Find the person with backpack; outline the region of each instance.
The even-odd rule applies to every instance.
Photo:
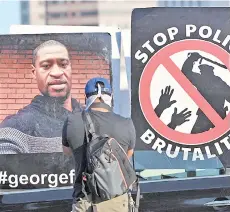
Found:
[[[131,119],[122,117],[116,114],[112,110],[112,90],[108,80],[101,78],[93,78],[87,82],[85,88],[86,106],[80,113],[78,109],[68,116],[63,129],[62,141],[64,153],[68,155],[73,154],[75,161],[75,182],[73,196],[72,212],[122,212],[126,212],[130,211],[129,203],[130,195],[128,195],[130,187],[137,181],[137,177],[130,160],[133,154],[136,140],[136,132],[133,123]]]

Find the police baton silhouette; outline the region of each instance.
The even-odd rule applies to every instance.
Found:
[[[225,67],[225,65],[218,62],[210,59],[206,57],[200,55],[200,59],[201,59],[199,63],[201,64],[201,63],[203,59],[216,65],[220,66],[221,68],[228,69],[226,65]],[[193,53],[189,53],[188,55],[192,54]]]
[[[218,62],[212,60],[208,58],[201,56],[201,62],[203,58],[204,59],[207,61],[219,66],[225,69],[226,69],[228,68],[224,65]]]

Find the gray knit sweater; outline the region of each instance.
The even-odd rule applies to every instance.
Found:
[[[7,154],[30,153],[43,153],[62,152],[62,144],[61,140],[62,130],[64,123],[67,117],[70,112],[64,108],[62,103],[55,98],[43,96],[38,95],[33,99],[31,103],[22,109],[18,111],[18,113],[14,115],[8,116],[0,125],[0,154]],[[72,103],[73,109],[80,109],[80,104],[74,99],[72,99]]]

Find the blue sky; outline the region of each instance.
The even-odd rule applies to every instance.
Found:
[[[19,9],[20,5],[19,1],[15,0],[0,0],[0,34],[2,34],[9,33],[10,25],[13,24],[20,24],[20,11]]]

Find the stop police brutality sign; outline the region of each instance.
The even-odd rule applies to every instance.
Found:
[[[230,17],[230,14],[227,8],[147,8],[145,9],[135,9],[132,14],[132,32],[131,36],[132,48],[132,118],[134,122],[137,133],[137,141],[136,150],[155,150],[162,154],[164,150],[169,158],[176,158],[182,151],[184,160],[188,160],[188,154],[192,152],[192,160],[204,160],[218,156],[230,150],[230,138],[229,140],[230,129],[230,27],[227,21]]]

